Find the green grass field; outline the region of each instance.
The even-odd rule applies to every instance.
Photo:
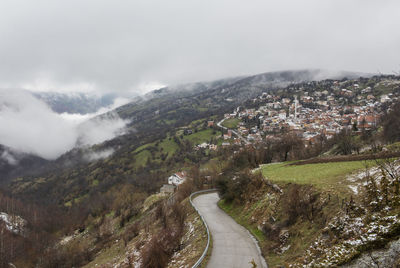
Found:
[[[141,166],[139,165],[144,166],[146,164],[147,160],[147,159],[151,157],[151,153],[149,151],[145,150],[142,151],[135,156],[136,162],[135,161],[135,166]]]
[[[232,118],[225,120],[222,124],[222,126],[232,129],[237,128],[238,124],[241,121],[237,118]]]
[[[156,159],[160,159],[161,152],[162,153],[168,153],[168,155],[167,159],[171,157],[179,148],[179,147],[175,142],[173,139],[169,139],[169,137],[167,137],[159,142],[158,146],[159,152],[158,150],[155,156]],[[140,165],[145,165],[147,161],[147,159],[151,157],[151,153],[150,152],[147,148],[152,146],[156,146],[156,142],[151,143],[145,144],[137,148],[134,152],[136,161],[135,165],[136,167]]]
[[[221,133],[220,131],[216,131],[216,134],[213,134],[213,129],[205,129],[207,130],[202,130],[197,132],[190,135],[184,136],[184,139],[188,140],[194,144],[195,145],[201,144],[201,143],[205,142],[209,142],[212,137],[217,138],[221,135]]]
[[[167,159],[171,157],[179,148],[178,144],[173,139],[168,136],[157,144],[157,142],[148,143],[138,147],[131,153],[135,156],[136,161],[134,165],[136,167],[140,166],[144,166],[149,158],[151,158],[151,147],[156,147],[156,151],[154,159],[156,161],[161,161],[161,154],[169,153]],[[209,142],[213,136],[216,140],[221,136],[221,132],[217,131],[213,134],[214,129],[206,129],[197,132],[190,135],[184,136],[183,135],[184,139],[189,140],[193,145],[197,145],[205,142]]]
[[[164,119],[162,120],[158,120],[155,122],[160,123],[164,123],[168,125],[171,125],[177,122],[176,121],[175,119]]]
[[[159,143],[160,148],[162,148],[164,153],[168,152],[169,154],[168,158],[169,157],[172,156],[173,152],[174,154],[177,149],[178,151],[179,146],[175,143],[173,139],[170,140],[167,138],[163,140]]]
[[[154,145],[156,143],[147,143],[149,144],[145,144],[140,146],[134,150],[134,153],[139,152],[144,149],[145,149],[150,146]]]
[[[199,120],[195,120],[190,123],[188,127],[191,128],[196,128],[196,127],[201,125],[205,120],[206,119],[197,119]]]
[[[263,176],[274,182],[305,184],[310,184],[324,190],[331,190],[335,192],[347,193],[349,190],[346,184],[345,176],[351,173],[365,168],[366,162],[370,167],[374,163],[370,161],[349,161],[347,162],[340,162],[324,163],[300,165],[289,165],[289,163],[283,163],[263,165],[261,169]]]

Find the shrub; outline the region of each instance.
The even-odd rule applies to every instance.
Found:
[[[145,247],[142,252],[142,263],[144,267],[153,268],[161,268],[165,267],[168,262],[169,259],[169,255],[166,248],[162,247],[164,246],[160,243],[160,236],[154,236]]]
[[[312,187],[308,186],[301,186],[296,184],[292,184],[284,195],[282,200],[284,211],[287,216],[287,225],[291,225],[295,223],[298,217],[301,217],[310,221],[313,221],[317,216],[321,216],[322,212],[322,204],[319,197],[319,193],[315,192]]]
[[[135,223],[127,227],[122,237],[125,246],[127,245],[129,241],[130,241],[138,235],[140,231],[140,228],[139,223]]]

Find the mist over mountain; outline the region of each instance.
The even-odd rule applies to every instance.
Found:
[[[77,146],[91,145],[99,143],[121,134],[127,122],[119,118],[118,114],[112,113],[107,113],[112,107],[101,109],[95,113],[83,115],[66,113],[60,114],[55,112],[43,101],[37,98],[29,92],[21,90],[0,90],[0,124],[2,127],[0,134],[0,144],[4,145],[18,152],[36,155],[48,159],[55,159],[64,153]],[[100,114],[106,114],[93,120],[89,120]]]
[[[33,95],[47,104],[54,112],[58,113],[83,114],[94,113],[98,111],[99,109],[107,107],[113,104],[115,99],[119,97],[115,94],[111,94],[99,95],[79,92],[75,93],[68,93],[46,92],[34,92]]]
[[[41,157],[31,154],[23,153],[7,147],[0,144],[0,171],[1,175],[0,180],[0,184],[4,183],[8,178],[12,178],[28,172],[34,171],[34,173],[39,173],[43,172],[45,167],[49,162],[49,161]]]
[[[310,69],[308,70],[289,70],[273,72],[268,72],[254,75],[242,76],[220,79],[214,81],[200,82],[176,85],[169,86],[156,90],[154,90],[142,96],[136,98],[136,100],[147,100],[155,97],[159,98],[165,96],[188,96],[195,94],[199,94],[203,92],[207,92],[210,94],[216,94],[220,97],[224,96],[232,102],[240,103],[245,98],[257,95],[260,91],[265,89],[272,90],[285,87],[291,84],[310,81],[316,81],[326,79],[341,79],[346,78],[351,79],[361,77],[370,77],[374,74],[367,73],[344,71],[338,71],[318,69]]]

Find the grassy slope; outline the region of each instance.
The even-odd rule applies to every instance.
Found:
[[[231,118],[226,120],[221,124],[225,127],[230,128],[232,129],[237,128],[238,124],[241,121],[237,118]]]
[[[158,145],[160,149],[162,148],[164,152],[173,153],[178,149],[178,145],[171,139],[171,141],[168,136],[167,138],[164,139],[160,141],[159,145]],[[136,153],[142,151],[151,146],[155,146],[156,144],[156,142],[151,143],[145,144],[135,149],[137,150],[133,151]]]
[[[151,157],[151,153],[149,151],[145,150],[141,152],[135,156],[136,162],[135,161],[136,166],[140,166],[140,165],[144,166],[146,164],[147,160],[147,159]]]
[[[158,150],[155,155],[156,159],[159,159],[161,153],[168,153],[168,155],[167,159],[171,157],[179,148],[178,144],[175,143],[174,140],[167,137],[159,142],[157,148]],[[145,144],[139,147],[133,152],[135,155],[136,162],[135,163],[136,168],[140,165],[145,165],[148,159],[151,158],[151,154],[149,150],[146,149],[153,146],[156,146],[156,142],[151,143]]]
[[[162,140],[159,145],[162,149],[164,153],[168,152],[169,154],[168,158],[169,157],[174,153],[175,153],[175,151],[179,149],[179,146],[175,143],[173,139],[165,138],[167,139]]]
[[[137,148],[133,152],[135,160],[134,167],[143,166],[145,165],[147,161],[151,156],[150,147],[156,147],[157,151],[155,154],[155,160],[160,162],[161,157],[161,153],[168,153],[167,159],[171,157],[179,148],[179,145],[175,142],[173,138],[167,137],[159,142],[157,147],[157,142],[145,144]],[[205,129],[192,134],[191,135],[183,136],[183,139],[188,140],[194,145],[200,144],[204,142],[209,142],[213,138],[218,139],[222,133],[220,131],[216,131],[216,134],[213,134],[213,129]],[[218,142],[221,140],[217,140]]]
[[[370,167],[373,164],[370,160],[369,162],[363,161],[350,161],[346,162],[340,162],[324,163],[300,165],[288,165],[288,163],[268,164],[261,167],[263,176],[274,182],[283,183],[310,184],[321,190],[333,192],[342,195],[347,195],[349,192],[349,188],[347,187],[345,178],[347,174],[364,169],[367,163]]]
[[[184,136],[184,139],[189,141],[196,145],[200,144],[204,142],[209,142],[214,136],[214,138],[218,138],[221,134],[221,132],[220,131],[216,131],[216,134],[213,134],[213,129],[205,129],[207,130],[202,130],[197,132],[190,135]]]
[[[222,133],[220,131],[216,131],[216,134],[213,134],[213,129],[205,129],[183,137],[183,139],[188,140],[194,144],[192,145],[197,145],[205,142],[209,142],[213,138],[218,139]],[[160,153],[168,153],[167,159],[171,157],[179,148],[178,144],[171,138],[167,137],[159,142],[157,148],[158,150],[155,155],[155,159],[160,159]],[[158,144],[155,142],[151,143],[145,144],[137,148],[133,152],[136,160],[135,165],[137,167],[140,165],[145,165],[147,161],[151,156],[150,150],[147,149],[150,147],[154,147]]]

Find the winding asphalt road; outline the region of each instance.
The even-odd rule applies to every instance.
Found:
[[[263,267],[267,267],[265,261],[261,255],[256,243],[245,228],[238,224],[217,206],[219,198],[217,193],[198,195],[193,201],[194,204],[206,221],[212,236],[213,246],[211,256],[208,262],[207,268],[240,268],[253,267],[250,263],[253,259],[257,265],[257,268]]]

